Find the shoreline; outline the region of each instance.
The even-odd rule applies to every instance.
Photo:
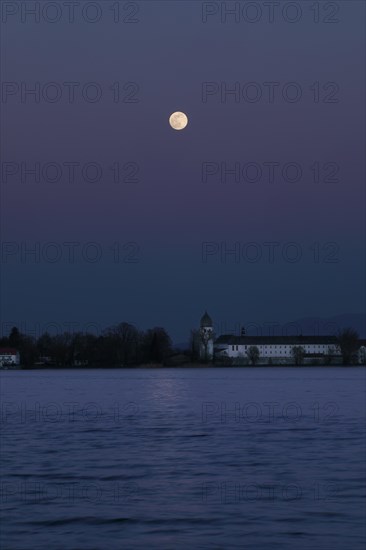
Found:
[[[20,371],[37,370],[41,371],[50,370],[56,371],[61,370],[75,371],[92,370],[120,370],[165,369],[223,369],[243,369],[263,368],[268,369],[280,367],[293,369],[314,368],[340,368],[361,367],[366,367],[366,364],[354,364],[348,365],[338,364],[324,365],[304,364],[300,365],[286,364],[274,364],[270,365],[266,364],[258,365],[234,365],[212,364],[202,364],[189,363],[185,364],[179,365],[147,364],[122,366],[83,366],[45,366],[28,366],[22,365],[6,368],[0,368],[0,371]]]

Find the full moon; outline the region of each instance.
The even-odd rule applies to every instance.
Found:
[[[188,122],[188,118],[185,113],[181,112],[175,112],[170,116],[169,121],[170,125],[173,129],[178,130],[182,130],[187,126]]]

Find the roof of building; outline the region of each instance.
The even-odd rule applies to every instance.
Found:
[[[212,327],[213,325],[211,317],[208,314],[206,310],[205,312],[201,319],[200,324],[201,327]]]
[[[0,355],[3,354],[11,355],[15,355],[19,352],[14,348],[0,348]]]
[[[337,337],[333,335],[319,336],[301,336],[303,335],[295,336],[245,336],[223,335],[215,340],[215,344],[238,345],[262,345],[266,344],[271,345],[290,344],[294,345],[309,344],[330,344],[337,345]]]

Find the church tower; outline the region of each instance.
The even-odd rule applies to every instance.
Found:
[[[211,317],[208,314],[206,310],[200,321],[199,338],[199,351],[200,359],[204,361],[209,361],[213,359],[214,345],[214,336],[213,325]]]

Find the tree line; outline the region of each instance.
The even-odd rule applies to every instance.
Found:
[[[91,333],[81,332],[64,332],[60,334],[52,335],[47,332],[37,338],[21,333],[16,326],[12,328],[8,337],[0,338],[0,347],[8,347],[19,350],[22,365],[30,366],[41,365],[62,367],[73,366],[87,366],[104,367],[117,366],[121,367],[149,363],[162,363],[174,352],[170,336],[163,327],[155,327],[142,332],[133,325],[126,322],[122,322],[106,329],[98,336]]]
[[[71,333],[66,331],[60,334],[52,335],[46,332],[37,338],[21,333],[16,326],[11,329],[9,336],[0,338],[0,348],[14,348],[19,351],[22,365],[29,367],[39,365],[61,367],[78,366],[101,367],[124,367],[145,364],[166,364],[170,366],[178,366],[185,363],[206,363],[210,361],[199,356],[199,331],[191,331],[191,338],[188,350],[181,352],[173,347],[171,338],[165,329],[161,327],[155,327],[142,332],[133,325],[124,321],[105,329],[100,335],[84,332]],[[343,364],[348,365],[359,363],[358,353],[360,342],[358,333],[349,327],[337,333],[337,344],[340,350]],[[303,346],[293,346],[292,351],[292,357],[295,365],[302,365],[306,355]],[[260,354],[257,346],[250,346],[247,352],[247,358],[250,364],[255,365],[259,362]],[[334,357],[334,350],[330,348],[323,358],[324,364],[331,364]],[[235,363],[232,359],[228,357],[214,360],[216,364],[220,363],[228,365]],[[203,344],[207,353],[207,343],[204,339]],[[362,359],[366,363],[366,353]]]

